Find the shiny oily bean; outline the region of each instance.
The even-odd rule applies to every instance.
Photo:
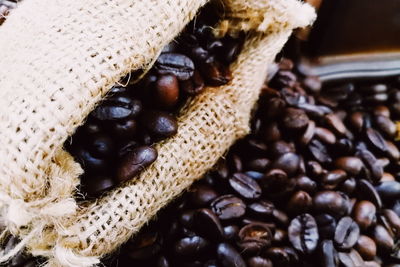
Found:
[[[362,257],[363,259],[368,261],[373,260],[376,255],[377,251],[376,245],[374,241],[369,237],[365,235],[361,235],[358,240],[355,246],[355,248]]]
[[[388,201],[395,200],[400,198],[400,183],[396,181],[387,181],[389,182],[384,182],[380,183],[375,187],[380,196],[384,201]]]
[[[380,195],[371,183],[364,179],[362,179],[357,182],[357,188],[358,198],[371,201],[375,206],[379,210],[382,206],[382,201]]]
[[[345,171],[350,175],[358,175],[364,165],[363,164],[361,160],[357,157],[353,157],[347,156],[349,157],[341,157],[335,160],[335,165],[336,167]]]
[[[275,208],[273,203],[269,201],[261,200],[262,201],[255,202],[249,205],[248,206],[248,210],[250,214],[258,218],[264,219],[269,218],[271,217],[273,212]]]
[[[336,267],[338,264],[338,257],[337,252],[334,247],[332,240],[323,240],[320,245],[320,257],[322,262],[322,266],[327,267]]]
[[[217,255],[218,260],[220,263],[222,267],[246,267],[246,264],[244,260],[237,250],[231,245],[227,243],[220,243],[217,247],[216,253]]]
[[[179,88],[178,79],[173,75],[163,75],[158,78],[158,79],[155,86],[155,94],[156,100],[160,107],[167,109],[169,109],[173,107],[177,104],[179,96]]]
[[[214,200],[211,204],[211,207],[214,213],[222,220],[227,220],[237,218],[239,218],[244,215],[246,210],[246,206],[242,200],[238,198],[233,195],[223,195]]]
[[[302,175],[295,178],[296,180],[296,188],[300,190],[304,191],[308,193],[314,193],[317,189],[317,183],[308,177]]]
[[[306,145],[311,141],[314,136],[316,127],[316,125],[314,121],[310,120],[306,129],[301,137],[299,142],[304,145]]]
[[[332,158],[326,146],[319,141],[315,139],[308,144],[308,149],[316,161],[317,161],[323,164],[331,163],[332,162]]]
[[[396,125],[389,117],[383,116],[376,116],[375,118],[375,122],[378,128],[385,134],[390,137],[394,137],[394,136],[396,133],[396,129],[397,129]]]
[[[248,267],[273,267],[273,266],[272,262],[268,259],[259,256],[255,256],[255,257],[248,258],[246,262]]]
[[[363,149],[364,150],[359,150],[356,152],[356,156],[360,158],[368,169],[370,170],[373,177],[374,181],[378,181],[382,177],[383,173],[383,167],[374,155],[370,151]]]
[[[189,194],[191,202],[192,203],[197,207],[205,207],[209,205],[214,199],[218,197],[218,193],[211,187],[206,185],[202,185],[196,184],[198,185],[192,186],[192,187]]]
[[[276,169],[280,169],[286,172],[288,176],[292,176],[293,175],[298,171],[300,163],[300,158],[297,154],[289,152],[282,155],[277,158],[272,164],[272,168]]]
[[[348,200],[343,197],[342,195],[337,192],[333,191],[320,191],[314,196],[313,201],[313,206],[316,212],[327,213],[334,216],[334,217],[339,216],[339,217],[344,215],[347,214],[348,210],[348,204],[349,206]]]
[[[366,131],[367,138],[370,143],[379,151],[382,152],[386,152],[388,149],[386,142],[386,141],[380,133],[376,130],[372,128],[368,128]]]
[[[296,214],[305,213],[309,211],[311,209],[312,205],[312,198],[307,192],[303,191],[297,191],[292,195],[287,204],[287,206],[286,210],[291,214]]]
[[[294,248],[301,252],[305,254],[310,254],[315,251],[318,243],[319,237],[317,225],[314,217],[309,214],[302,214],[293,219],[290,224],[288,229],[288,233],[289,239]]]
[[[325,116],[325,120],[328,126],[332,129],[337,133],[341,135],[345,135],[347,131],[347,129],[340,118],[336,115],[332,113]]]
[[[229,183],[233,190],[243,197],[249,199],[256,199],[260,197],[262,192],[261,188],[255,180],[246,175],[242,173],[236,173],[229,179]]]
[[[335,232],[337,224],[335,218],[328,214],[320,214],[315,216],[315,219],[317,223],[318,227],[319,234],[322,239],[333,239]]]
[[[117,170],[117,174],[116,176],[119,182],[123,182],[132,178],[155,161],[158,155],[156,149],[147,146],[143,146],[135,149],[131,152],[126,155],[121,161]]]
[[[356,222],[354,221],[349,217],[342,217],[344,218],[340,219],[337,225],[335,232],[334,240],[336,245],[341,249],[349,249],[355,245],[360,235],[360,229]]]
[[[330,190],[334,189],[341,183],[347,179],[347,174],[344,170],[340,169],[336,169],[329,172],[328,172],[322,176],[321,183],[324,189]]]
[[[386,224],[386,228],[391,230],[392,231],[396,238],[400,238],[400,218],[393,210],[389,209],[383,209],[382,212],[381,218],[385,220]]]
[[[162,53],[158,58],[155,65],[155,69],[161,74],[172,74],[176,76],[180,80],[187,80],[193,76],[195,67],[193,61],[185,55],[176,53]]]
[[[144,115],[142,119],[142,121],[149,132],[157,137],[164,137],[162,138],[170,137],[176,134],[178,126],[175,118],[169,114],[165,112],[155,111],[147,111]]]
[[[309,119],[307,115],[303,110],[294,108],[286,108],[282,122],[285,128],[295,130],[303,129],[308,125],[309,121]]]
[[[222,239],[224,234],[223,229],[223,228],[218,217],[209,209],[207,209],[203,208],[198,210],[194,213],[193,222],[195,226],[196,232],[205,237],[212,240],[218,240]]]
[[[394,246],[394,240],[393,238],[384,226],[377,224],[374,228],[372,234],[373,239],[375,242],[379,250],[380,249],[386,252],[390,252]]]
[[[179,240],[174,244],[173,251],[175,255],[185,257],[198,256],[208,251],[210,245],[209,242],[205,239],[199,236],[192,236],[194,237],[189,237],[183,238]]]
[[[325,128],[320,127],[316,127],[315,130],[315,135],[318,139],[327,144],[331,144],[331,145],[336,143],[336,136],[329,130]]]
[[[248,253],[259,253],[263,249],[267,247],[271,244],[273,237],[271,231],[267,225],[262,223],[252,223],[243,227],[239,232],[238,236],[239,238],[237,244],[242,251]]]
[[[345,267],[365,267],[364,262],[362,258],[356,250],[353,249],[349,252],[339,252],[338,254],[340,263]]]
[[[353,211],[353,218],[357,223],[361,229],[361,230],[365,230],[372,226],[376,221],[376,209],[375,205],[371,202],[369,201],[363,200],[356,203],[354,208]]]

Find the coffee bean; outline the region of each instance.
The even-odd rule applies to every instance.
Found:
[[[325,120],[328,126],[332,129],[337,133],[341,135],[345,135],[347,131],[347,129],[340,118],[335,115],[335,114],[332,113],[325,116]]]
[[[357,175],[361,170],[363,166],[363,164],[361,160],[359,158],[355,157],[341,157],[336,160],[335,161],[335,165],[336,167],[345,171],[350,175]]]
[[[375,206],[379,210],[382,206],[382,201],[380,196],[377,191],[373,186],[371,183],[366,180],[362,179],[357,182],[357,189],[359,194],[359,198],[371,201]]]
[[[377,131],[371,128],[369,128],[366,130],[366,134],[369,141],[378,151],[385,152],[388,150],[386,142],[382,135]]]
[[[385,227],[379,224],[377,224],[374,228],[372,232],[372,236],[378,248],[379,249],[385,252],[387,252],[391,251],[394,246],[394,242],[393,238],[389,233]]]
[[[308,125],[309,121],[309,119],[305,112],[303,110],[294,108],[286,108],[284,116],[282,122],[284,126],[288,129],[292,129],[296,130],[304,128]]]
[[[385,134],[390,137],[393,137],[396,133],[396,125],[389,117],[385,116],[376,116],[375,118],[375,122],[378,128]]]
[[[323,240],[320,245],[320,253],[322,262],[321,266],[328,267],[334,267],[338,266],[338,257],[337,252],[334,247],[332,240]]]
[[[364,200],[356,203],[356,204],[353,211],[353,217],[361,229],[362,230],[366,230],[376,222],[376,208],[374,204],[369,201]]]
[[[392,142],[390,141],[386,141],[387,151],[387,155],[392,159],[396,161],[400,158],[400,152],[396,145]]]
[[[162,238],[159,232],[153,231],[146,231],[136,238],[132,240],[127,244],[125,252],[130,259],[137,260],[142,260],[149,259],[153,257],[160,251],[162,244]]]
[[[297,171],[299,167],[300,163],[300,159],[298,155],[294,153],[289,152],[282,155],[275,160],[272,164],[272,168],[276,169],[280,169],[286,172],[288,176],[290,176],[294,175]]]
[[[354,221],[349,217],[343,217],[338,223],[335,232],[334,240],[336,245],[341,249],[349,249],[354,246],[358,239],[360,235],[360,229],[356,222]]]
[[[291,214],[297,214],[304,213],[308,212],[312,205],[312,199],[310,195],[307,192],[303,191],[298,191],[292,195],[287,204],[287,208],[286,210]]]
[[[328,163],[332,162],[332,158],[329,153],[325,145],[324,145],[319,141],[315,139],[308,144],[308,148],[310,152],[316,161],[317,161],[324,164],[324,163]]]
[[[261,200],[262,201],[255,202],[249,205],[248,208],[249,212],[254,216],[264,219],[270,217],[272,214],[275,207],[274,206],[272,202]]]
[[[376,255],[376,250],[377,250],[375,242],[369,237],[361,234],[355,246],[355,248],[365,261],[366,260],[373,260]]]
[[[101,158],[108,157],[113,154],[114,148],[114,141],[109,137],[103,134],[99,134],[94,137],[90,144],[90,151],[93,156]]]
[[[288,239],[288,237],[287,232],[281,229],[276,229],[274,235],[273,240],[274,244],[277,244],[286,242]]]
[[[308,174],[309,172],[311,177],[316,177],[322,174],[323,170],[322,166],[316,161],[308,161],[306,167]]]
[[[358,150],[356,154],[363,162],[370,171],[375,181],[377,181],[382,177],[383,173],[383,169],[382,165],[378,162],[376,157],[369,151],[364,149],[365,150]]]
[[[223,234],[224,234],[222,226],[217,216],[209,209],[207,209],[203,208],[196,211],[193,218],[194,219],[194,223],[198,233],[202,233],[201,234],[209,239],[214,239],[218,240],[223,238]]]
[[[138,130],[138,124],[136,120],[132,119],[127,119],[129,120],[118,121],[114,122],[112,126],[112,132],[116,137],[124,139],[130,139],[134,137],[137,134]]]
[[[78,148],[74,152],[76,159],[80,162],[82,166],[84,166],[86,170],[90,173],[103,174],[108,172],[109,170],[109,165],[106,159],[100,158],[98,158],[93,155],[88,151],[82,148]]]
[[[336,136],[329,130],[325,128],[320,127],[316,127],[315,130],[315,134],[316,138],[317,138],[323,142],[327,144],[335,144],[336,142]]]
[[[389,209],[384,209],[383,211],[382,209],[382,214],[380,218],[386,229],[390,230],[396,238],[399,238],[400,236],[400,219],[399,217],[393,210]]]
[[[86,192],[89,197],[97,197],[102,193],[112,188],[117,184],[114,180],[107,176],[102,176],[98,175],[100,176],[89,177],[91,176],[85,176],[81,181],[83,191]]]
[[[338,189],[342,192],[343,192],[348,195],[352,195],[356,188],[357,184],[356,179],[352,178],[348,178],[350,179],[347,179],[340,185]]]
[[[357,132],[361,132],[364,128],[365,120],[364,122],[365,117],[364,119],[365,114],[363,112],[357,111],[355,112],[353,112],[349,117],[350,124]]]
[[[236,240],[238,234],[240,229],[239,228],[237,225],[228,225],[223,228],[224,236],[225,239],[228,240]]]
[[[194,71],[195,67],[193,61],[189,58],[182,54],[174,53],[162,53],[158,58],[156,62],[155,68],[159,74],[171,74],[176,76],[180,80],[187,80],[193,76]]]
[[[199,236],[192,236],[194,237],[189,237],[183,238],[179,240],[174,244],[173,251],[176,256],[187,257],[197,257],[202,254],[207,252],[207,249],[208,251],[210,245],[208,241]]]
[[[191,228],[193,227],[194,217],[195,210],[184,210],[180,215],[178,219],[179,219],[179,221],[184,227]]]
[[[189,95],[196,95],[202,92],[204,89],[205,84],[203,79],[199,71],[195,70],[192,78],[187,80],[181,81],[179,83],[179,88]]]
[[[169,137],[177,133],[177,123],[175,119],[170,115],[168,113],[162,112],[153,111],[149,111],[145,113],[142,120],[148,131],[152,134],[158,137]]]
[[[246,262],[248,267],[272,267],[273,265],[271,261],[270,260],[259,256],[249,258]]]
[[[315,251],[318,243],[319,237],[317,225],[315,219],[311,215],[306,213],[298,216],[292,220],[288,229],[289,239],[294,248],[301,252],[306,254],[310,254]]]
[[[280,140],[280,141],[273,142],[270,146],[269,151],[271,155],[271,157],[278,157],[287,153],[295,152],[295,148],[294,148],[293,144],[288,143],[284,141]]]
[[[270,247],[272,248],[268,248],[266,252],[266,256],[273,262],[273,266],[278,266],[287,267],[292,266],[294,265],[290,265],[295,263],[293,259],[289,253],[282,247]]]
[[[256,199],[260,197],[262,191],[260,187],[257,182],[253,179],[242,173],[235,173],[229,180],[230,185],[237,193],[245,198],[250,199]]]
[[[348,178],[346,172],[341,169],[337,169],[332,171],[331,171],[323,175],[322,178],[321,182],[324,189],[330,190],[334,189],[341,183]]]
[[[155,94],[156,100],[160,106],[161,107],[167,109],[174,107],[177,103],[179,96],[179,85],[176,76],[172,75],[163,75],[157,80],[156,84],[155,89],[156,87]]]
[[[266,173],[264,177],[260,182],[261,186],[267,191],[273,191],[280,190],[285,187],[288,183],[288,179],[287,174],[283,170],[277,169],[272,169]]]
[[[155,161],[158,155],[156,150],[151,147],[143,146],[135,149],[124,157],[120,163],[117,169],[117,177],[118,181],[122,182],[130,179],[137,175],[141,171]]]
[[[257,253],[271,244],[273,237],[271,232],[267,225],[260,223],[253,223],[245,226],[240,230],[238,235],[239,239],[237,243],[239,247],[243,252],[250,253]]]
[[[361,256],[360,256],[356,250],[353,249],[349,252],[340,252],[338,253],[340,262],[344,267],[352,267],[365,266]]]
[[[190,193],[191,202],[196,206],[199,207],[205,207],[209,205],[214,199],[218,197],[218,195],[216,191],[211,187],[205,185],[201,185],[197,184],[192,189]]]
[[[214,200],[211,204],[211,207],[214,213],[222,220],[227,220],[237,218],[239,218],[245,214],[246,206],[242,200],[232,195],[223,195]]]
[[[217,256],[218,260],[222,266],[223,267],[246,267],[246,265],[242,257],[237,251],[234,247],[227,243],[220,243],[217,247]]]
[[[319,234],[321,238],[328,239],[333,239],[337,224],[335,218],[327,214],[321,214],[314,217],[317,223],[318,227]]]
[[[314,136],[316,128],[316,125],[314,121],[310,120],[308,124],[306,129],[300,139],[300,141],[303,145],[307,145],[312,139]]]
[[[274,209],[272,215],[273,219],[275,222],[283,227],[286,227],[289,223],[289,218],[286,214],[286,213],[278,209]]]
[[[395,200],[399,198],[400,196],[400,183],[396,181],[390,181],[388,182],[383,182],[379,184],[375,187],[381,198],[385,201]]]
[[[327,213],[335,217],[337,216],[341,216],[345,215],[348,211],[348,206],[349,204],[347,200],[340,194],[334,191],[321,191],[316,194],[313,199],[313,205],[314,209],[318,212],[325,213]]]
[[[250,161],[246,163],[247,168],[258,172],[265,172],[269,166],[270,166],[271,162],[268,158],[257,158]]]
[[[373,112],[375,116],[384,116],[389,118],[390,116],[390,111],[387,106],[381,105],[379,105],[374,107]]]
[[[309,177],[301,175],[297,177],[296,178],[296,187],[300,190],[304,191],[308,193],[313,193],[317,190],[317,186],[316,182],[312,180]]]

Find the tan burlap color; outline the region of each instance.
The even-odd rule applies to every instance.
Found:
[[[0,39],[1,58],[0,63],[0,194],[2,217],[8,231],[21,237],[22,242],[15,250],[2,255],[3,262],[25,245],[32,254],[50,257],[49,266],[93,266],[100,257],[111,252],[123,243],[164,206],[213,166],[235,140],[247,134],[250,112],[257,98],[268,68],[294,28],[308,25],[315,16],[311,7],[294,0],[225,0],[226,18],[215,32],[245,30],[248,34],[244,49],[233,67],[233,82],[223,87],[209,88],[185,106],[179,118],[179,130],[176,136],[157,145],[159,156],[156,162],[136,178],[85,207],[78,207],[72,196],[82,169],[61,146],[83,121],[87,115],[117,81],[130,71],[147,68],[158,55],[164,45],[171,41],[193,17],[206,0],[37,0],[25,0],[0,29],[0,36],[10,36]]]

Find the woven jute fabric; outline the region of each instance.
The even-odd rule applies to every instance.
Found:
[[[176,136],[157,145],[159,159],[138,177],[114,190],[93,203],[78,208],[73,196],[82,169],[63,148],[63,143],[85,119],[88,114],[118,80],[132,70],[146,69],[158,55],[164,45],[171,41],[207,0],[89,0],[85,1],[63,0],[25,0],[0,28],[0,36],[10,37],[0,39],[0,49],[2,56],[0,63],[0,195],[2,220],[10,232],[21,237],[22,241],[13,252],[25,245],[32,254],[49,257],[49,266],[91,266],[99,262],[99,258],[113,251],[135,233],[165,205],[213,166],[235,140],[248,133],[250,112],[256,100],[270,63],[286,41],[292,29],[308,25],[314,17],[313,8],[293,0],[225,0],[226,16],[218,28],[220,32],[226,26],[234,32],[240,29],[248,32],[244,48],[236,63],[232,67],[234,80],[226,86],[207,89],[183,108],[179,117],[179,129]],[[13,254],[9,253],[0,258],[3,262]],[[250,7],[247,17],[243,12],[243,7]],[[296,8],[297,14],[284,11]],[[239,18],[231,15],[242,10]],[[257,15],[264,19],[253,19]]]

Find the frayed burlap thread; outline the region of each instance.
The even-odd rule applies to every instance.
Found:
[[[268,67],[294,28],[308,25],[314,17],[311,8],[294,0],[249,0],[226,1],[226,10],[235,10],[234,5],[242,6],[245,1],[253,7],[261,7],[264,18],[280,16],[279,20],[269,20],[264,32],[257,23],[266,23],[264,19],[256,22],[250,27],[243,51],[233,66],[233,81],[224,87],[208,88],[184,107],[179,118],[179,129],[176,136],[157,145],[159,156],[156,162],[136,178],[107,194],[97,201],[79,208],[72,197],[81,169],[62,148],[64,142],[84,120],[87,115],[104,96],[114,83],[130,71],[146,68],[157,56],[164,45],[172,40],[205,2],[196,0],[89,0],[85,1],[63,0],[25,0],[0,29],[0,36],[11,36],[8,41],[0,40],[0,50],[6,54],[0,62],[0,114],[2,123],[0,127],[0,198],[2,206],[2,217],[9,231],[20,236],[32,254],[49,257],[48,266],[91,266],[99,263],[99,258],[110,253],[127,240],[155,215],[157,211],[173,199],[214,165],[234,141],[248,133],[250,113],[265,77]],[[282,11],[296,6],[299,14],[305,14],[300,20],[291,13],[277,13],[271,5]],[[0,255],[0,260],[4,260],[11,255]],[[264,2],[271,2],[265,9]]]

